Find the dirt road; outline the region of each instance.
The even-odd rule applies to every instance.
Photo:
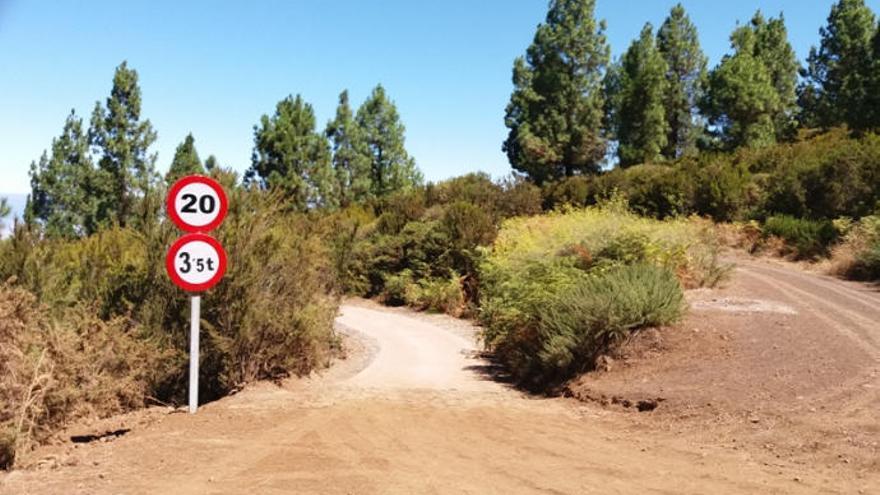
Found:
[[[476,354],[472,328],[460,321],[355,303],[343,305],[337,324],[350,335],[355,356],[319,377],[281,387],[263,384],[202,408],[197,415],[145,412],[132,432],[107,443],[99,442],[73,447],[67,444],[42,449],[42,466],[0,477],[0,493],[173,493],[177,494],[278,493],[384,494],[443,493],[505,494],[528,493],[874,493],[880,483],[876,472],[845,473],[780,457],[771,462],[760,451],[735,447],[678,429],[654,427],[647,417],[663,418],[663,407],[652,413],[629,413],[572,400],[528,397],[487,377],[487,365]],[[838,370],[833,383],[876,384],[868,374],[877,363],[877,295],[855,286],[770,265],[748,264],[739,270],[733,290],[760,297],[749,287],[758,281],[764,289],[781,291],[774,304],[794,308],[794,313],[769,313],[774,318],[792,318],[791,322],[821,321],[811,327],[852,354],[851,367]],[[697,300],[733,302],[734,296],[724,292],[701,295]],[[872,402],[867,400],[859,411],[870,419]],[[698,308],[696,318],[718,318]],[[745,320],[747,328],[769,319]],[[840,392],[836,386],[815,393]],[[621,374],[638,373],[638,365]]]

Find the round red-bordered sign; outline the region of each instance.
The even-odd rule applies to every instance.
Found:
[[[192,233],[184,235],[175,241],[169,249],[166,256],[166,269],[169,276],[176,285],[189,292],[201,292],[209,289],[218,283],[224,275],[227,267],[227,259],[225,251],[217,240],[207,234],[199,233]]]
[[[228,199],[221,185],[215,180],[205,176],[197,175],[191,175],[182,178],[175,182],[170,189],[166,201],[166,207],[170,218],[179,228],[187,232],[209,232],[220,225],[228,212]]]

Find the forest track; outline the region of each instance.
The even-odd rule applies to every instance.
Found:
[[[663,405],[655,414],[628,413],[572,400],[530,397],[494,379],[492,366],[481,358],[469,323],[351,300],[343,306],[337,322],[353,349],[352,356],[322,375],[279,387],[263,383],[202,408],[197,415],[159,413],[158,419],[112,441],[72,447],[69,443],[42,448],[36,457],[51,461],[0,477],[0,494],[171,493],[179,494],[274,493],[475,493],[872,493],[880,484],[877,471],[768,455],[746,443],[731,447],[728,436],[742,430],[718,429],[706,422],[699,432],[677,419],[667,428]],[[880,436],[874,412],[877,401],[876,376],[880,323],[878,293],[867,287],[800,272],[789,267],[743,259],[730,290],[698,292],[708,302],[749,297],[772,301],[795,309],[793,314],[765,312],[742,315],[702,310],[671,335],[686,333],[690,324],[716,324],[735,338],[725,343],[733,368],[726,367],[710,352],[704,365],[699,359],[704,347],[679,346],[670,351],[671,366],[661,356],[605,375],[650,388],[651,372],[670,382],[661,385],[674,403],[677,383],[687,392],[705,383],[707,394],[735,394],[740,382],[746,391],[732,402],[753,411],[770,393],[794,423],[775,423],[780,429],[800,422],[783,393],[770,386],[801,396],[805,390],[840,404],[839,410],[824,410],[816,422],[854,414],[876,428],[860,441]],[[785,338],[785,345],[804,347],[777,352],[779,362],[768,363],[764,347],[742,348],[743,357],[757,351],[764,365],[751,367],[738,361],[736,338],[751,343],[757,335]],[[794,372],[817,349],[849,362],[830,374],[801,375]],[[705,399],[682,392],[682,404]],[[779,435],[801,436],[804,431],[793,426],[791,432],[775,431]],[[786,336],[779,328],[800,328],[796,337]],[[763,379],[771,389],[765,394],[757,384]],[[680,376],[667,371],[678,365]]]

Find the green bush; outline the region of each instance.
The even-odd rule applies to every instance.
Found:
[[[465,300],[461,285],[461,279],[454,275],[445,279],[441,278],[426,279],[407,285],[404,296],[407,305],[420,310],[429,310],[457,316],[461,315],[464,310]]]
[[[596,357],[625,338],[634,330],[645,327],[670,324],[681,316],[684,305],[683,292],[674,274],[665,268],[640,263],[633,265],[622,265],[600,274],[581,277],[565,290],[552,293],[541,304],[534,307],[536,311],[520,326],[494,336],[492,347],[517,379],[528,386],[539,387],[559,382],[580,371],[590,368]]]
[[[729,269],[717,260],[720,247],[711,225],[704,221],[691,219],[652,220],[632,214],[616,200],[602,206],[559,211],[537,217],[511,219],[505,222],[492,248],[484,250],[481,265],[480,319],[483,325],[481,336],[485,346],[496,354],[516,378],[529,387],[543,388],[590,366],[595,355],[605,351],[636,328],[670,323],[680,316],[683,308],[682,284],[697,286],[717,283]]]
[[[837,239],[838,235],[837,230],[831,221],[817,221],[797,218],[785,215],[771,217],[766,220],[763,231],[765,236],[775,236],[783,239],[790,250],[798,259],[805,259],[828,254],[830,247]]]

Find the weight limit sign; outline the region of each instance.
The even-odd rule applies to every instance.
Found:
[[[201,292],[209,289],[218,283],[225,273],[227,264],[226,254],[219,242],[211,236],[199,233],[182,235],[171,247],[166,256],[166,269],[173,282],[181,288],[189,292]]]

